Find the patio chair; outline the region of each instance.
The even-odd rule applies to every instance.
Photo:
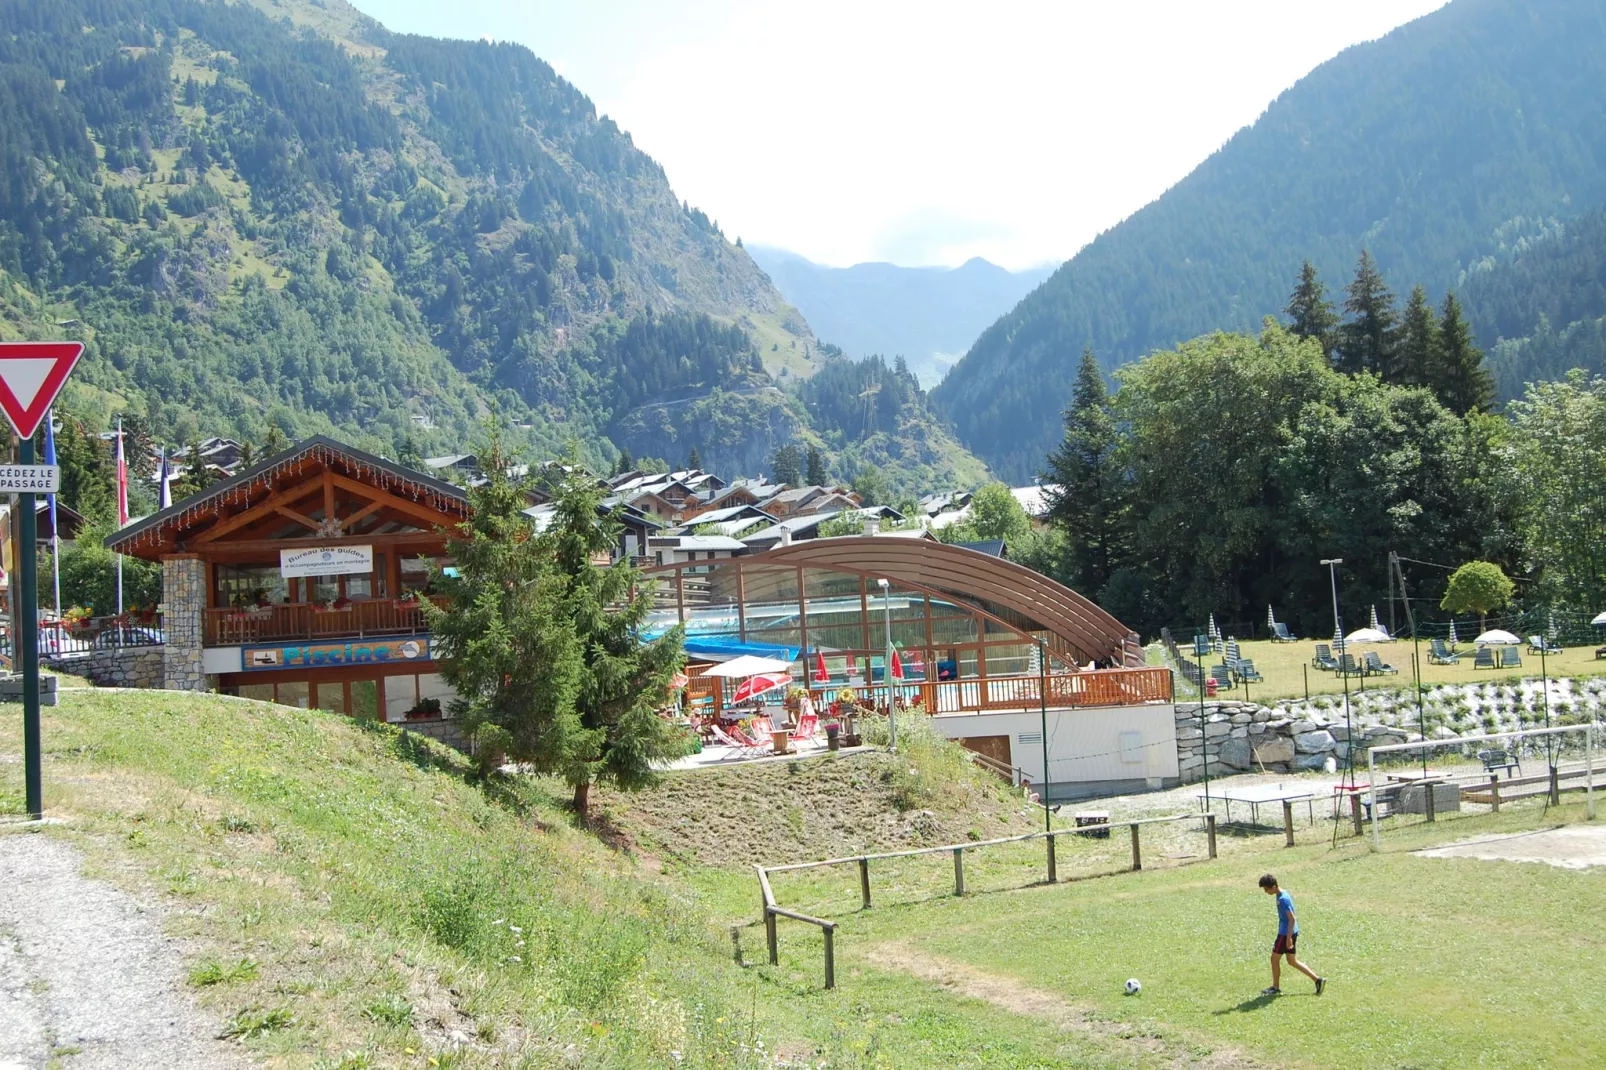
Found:
[[[1257,670],[1252,659],[1240,659],[1235,666],[1235,671],[1240,681],[1260,683],[1265,679]]]
[[[1486,646],[1477,648],[1474,664],[1474,669],[1497,669],[1498,665],[1492,648]]]
[[[1394,674],[1398,672],[1396,668],[1382,661],[1380,655],[1374,651],[1369,651],[1364,654],[1364,671],[1368,674]]]
[[[1271,638],[1273,642],[1278,642],[1289,643],[1296,642],[1299,640],[1291,634],[1286,624],[1279,622],[1274,624],[1272,637]]]
[[[734,725],[728,730],[722,728],[715,722],[710,727],[711,733],[715,741],[729,748],[736,754],[746,754],[768,744],[759,744],[745,735],[738,726]]]
[[[1530,654],[1543,654],[1547,655],[1562,653],[1564,649],[1560,645],[1550,642],[1544,636],[1534,635],[1528,637],[1528,649]]]
[[[1336,670],[1340,676],[1363,675],[1363,669],[1357,664],[1353,655],[1345,653],[1338,661]]]
[[[1499,668],[1520,668],[1522,664],[1518,648],[1514,646],[1501,647]]]
[[[1453,665],[1459,663],[1459,655],[1451,651],[1443,640],[1435,638],[1430,641],[1430,652],[1428,658],[1430,664]]]
[[[1210,678],[1216,682],[1218,690],[1231,690],[1235,685],[1231,671],[1226,664],[1213,666],[1210,671]]]
[[[1326,671],[1335,671],[1339,664],[1332,654],[1331,645],[1324,643],[1317,643],[1315,647],[1315,652],[1312,662],[1313,666]]]
[[[797,726],[793,731],[791,737],[793,741],[809,741],[815,736],[818,725],[818,715],[813,713],[806,713],[800,717]]]

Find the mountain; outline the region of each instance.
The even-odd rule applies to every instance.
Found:
[[[965,443],[1006,479],[1024,479],[1038,471],[1057,438],[1081,349],[1090,344],[1107,369],[1213,329],[1247,329],[1283,307],[1305,257],[1338,289],[1347,283],[1360,250],[1367,247],[1397,289],[1416,281],[1440,292],[1505,242],[1606,203],[1606,4],[1599,0],[1455,0],[1446,7],[1326,62],[1274,101],[1263,114],[1163,196],[1099,237],[982,334],[933,395]]]
[[[846,268],[827,267],[780,248],[748,245],[749,252],[787,300],[800,309],[819,336],[842,348],[851,358],[871,355],[902,356],[925,387],[935,386],[979,334],[1051,274],[1050,266],[1013,273],[976,257],[956,268],[903,267],[887,263],[862,263]]]
[[[725,392],[746,399],[739,421],[720,411],[677,423],[680,449],[699,445],[705,465],[739,472],[783,442],[812,435],[796,401],[776,384],[812,373],[819,348],[804,319],[707,214],[677,199],[662,168],[581,93],[523,46],[395,35],[339,0],[0,0],[0,337],[77,336],[89,346],[63,404],[101,428],[116,413],[142,414],[160,440],[183,443],[213,433],[261,442],[273,426],[287,438],[327,431],[392,456],[463,448],[495,409],[531,448],[552,452],[577,439],[587,459],[605,464],[625,438],[639,456],[661,452],[633,435],[658,409]]]

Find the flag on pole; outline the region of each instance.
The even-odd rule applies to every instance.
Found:
[[[822,651],[817,648],[817,655],[816,666],[814,676],[814,681],[818,683],[825,683],[829,681],[829,674]]]
[[[120,419],[116,437],[117,525],[120,529],[128,523],[128,471],[124,449],[122,425]]]
[[[892,656],[891,673],[891,677],[895,679],[901,679],[905,676],[898,651],[894,647]]]
[[[165,445],[161,449],[161,458],[159,488],[159,508],[165,509],[171,506],[170,475],[168,459],[166,454]]]
[[[51,528],[52,563],[53,577],[54,607],[56,616],[59,622],[61,612],[60,583],[59,544],[57,494],[52,493],[47,496]],[[46,412],[45,427],[44,464],[54,467],[58,462],[53,427],[53,407]]]

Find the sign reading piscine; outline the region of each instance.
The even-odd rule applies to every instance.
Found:
[[[285,578],[300,578],[371,573],[373,569],[373,547],[369,545],[338,545],[288,550],[281,550],[281,575]]]
[[[278,670],[293,668],[323,668],[358,665],[378,665],[427,660],[431,657],[429,636],[420,635],[356,641],[294,645],[252,646],[242,649],[242,666],[245,671]]]

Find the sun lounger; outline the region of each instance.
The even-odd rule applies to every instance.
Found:
[[[1250,682],[1263,682],[1264,678],[1257,670],[1252,659],[1240,659],[1234,668],[1235,673],[1241,681]]]
[[[1298,639],[1291,634],[1286,624],[1279,622],[1274,625],[1271,640],[1275,642],[1289,643],[1298,641]]]
[[[1500,668],[1520,668],[1522,664],[1517,646],[1507,646],[1500,649]]]
[[[1453,665],[1459,663],[1459,655],[1449,650],[1444,641],[1436,638],[1430,641],[1430,652],[1428,658],[1430,664]]]
[[[1474,669],[1494,669],[1499,667],[1495,658],[1494,651],[1488,647],[1479,647],[1476,652],[1474,664]]]
[[[1394,674],[1398,672],[1396,668],[1382,661],[1380,655],[1374,651],[1369,651],[1364,654],[1364,673],[1369,674]]]
[[[1335,671],[1338,667],[1338,663],[1332,654],[1331,645],[1324,643],[1317,643],[1315,647],[1315,652],[1312,662],[1313,666],[1326,671]]]

